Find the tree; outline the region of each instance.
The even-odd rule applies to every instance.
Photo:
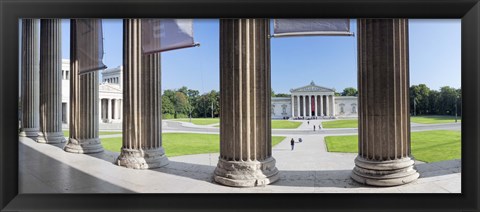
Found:
[[[165,95],[163,95],[162,98],[162,114],[167,114],[174,115],[175,113],[175,109],[173,104],[169,98]]]
[[[409,90],[410,100],[410,106],[412,114],[420,115],[427,114],[429,110],[430,106],[430,100],[429,95],[431,90],[424,84],[418,84],[420,85],[415,85],[411,86]],[[415,109],[417,111],[412,111]]]
[[[341,94],[341,96],[358,96],[358,92],[357,89],[356,89],[352,87],[348,87],[346,88],[345,88]]]
[[[292,95],[283,93],[279,93],[274,96],[276,97],[289,97]]]
[[[440,88],[440,93],[439,110],[440,114],[449,115],[455,115],[455,105],[457,100],[457,96],[458,94],[456,89],[448,86],[445,86]]]
[[[188,114],[189,110],[188,100],[185,94],[182,92],[177,91],[175,94],[174,108],[175,108],[175,118],[180,118],[180,116],[185,116],[185,114]]]

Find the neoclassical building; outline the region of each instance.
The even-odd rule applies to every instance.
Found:
[[[107,69],[101,71],[101,79],[99,85],[99,112],[100,122],[105,123],[121,123],[122,117],[122,76],[121,72],[122,68],[123,67],[119,66],[118,67]],[[66,59],[62,59],[62,123],[66,124],[69,123],[70,92],[70,60]]]
[[[290,90],[292,96],[288,97],[273,97],[271,101],[271,115],[273,119],[294,118],[325,118],[348,117],[358,117],[357,108],[357,97],[353,96],[335,96],[335,90],[333,89],[317,85],[313,81],[308,85]]]

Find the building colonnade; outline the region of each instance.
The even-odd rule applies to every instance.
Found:
[[[330,117],[335,116],[335,99],[334,95],[312,95],[304,94],[306,95],[291,94],[292,104],[292,117]]]
[[[279,171],[272,155],[271,136],[271,103],[269,19],[220,19],[220,80],[221,100],[220,157],[213,175],[216,182],[224,185],[240,187],[262,186],[279,180]],[[358,19],[358,37],[359,121],[359,152],[351,178],[361,183],[380,186],[392,186],[408,183],[418,178],[410,153],[410,134],[408,106],[408,19]],[[102,151],[101,140],[98,136],[98,123],[100,118],[123,118],[123,133],[121,153],[116,161],[117,165],[135,169],[145,169],[162,167],[169,163],[162,145],[161,126],[161,62],[159,53],[146,55],[141,52],[141,19],[124,19],[123,24],[123,68],[123,102],[112,99],[98,100],[98,73],[79,75],[74,51],[77,46],[73,38],[70,78],[71,107],[70,136],[64,151],[75,153],[92,153]],[[60,19],[43,19],[40,25],[41,32],[40,61],[36,60],[35,33],[35,20],[24,19],[22,30],[22,105],[23,112],[20,136],[31,137],[42,143],[58,143],[64,140],[61,128],[61,118]],[[292,95],[292,105],[296,105],[295,116],[318,116],[317,111],[327,116],[334,114],[334,96]],[[91,48],[98,48],[97,43],[91,43]],[[38,85],[39,94],[35,93]]]

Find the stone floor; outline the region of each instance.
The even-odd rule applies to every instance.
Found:
[[[273,155],[277,162],[277,167],[280,171],[280,180],[271,185],[263,187],[247,188],[235,188],[223,186],[213,182],[212,174],[217,162],[218,154],[203,154],[172,157],[168,166],[162,168],[150,170],[133,170],[117,166],[112,163],[119,153],[105,152],[91,155],[75,154],[64,152],[61,148],[64,144],[56,145],[41,144],[27,138],[21,138],[19,144],[19,189],[21,193],[127,193],[131,192],[150,193],[261,193],[386,193],[461,193],[461,160],[456,160],[433,163],[424,163],[416,161],[416,169],[422,174],[417,181],[403,186],[380,188],[361,185],[351,180],[349,176],[353,167],[356,154],[344,153],[330,153],[326,151],[322,134],[302,136],[304,142],[296,143],[294,151],[290,151],[289,137],[273,148]],[[296,141],[298,136],[293,134]]]

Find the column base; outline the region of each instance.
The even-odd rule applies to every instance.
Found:
[[[121,152],[119,156],[116,161],[116,164],[127,168],[138,169],[150,169],[162,167],[168,165],[169,162],[167,157],[166,157],[164,149],[161,146],[160,148],[147,150],[139,149],[130,149],[122,148]]]
[[[272,183],[278,180],[279,178],[278,174],[279,172],[275,165],[276,161],[273,157],[271,157],[263,161],[228,161],[220,158],[214,173],[214,180],[218,183],[229,186],[236,187],[247,187],[264,186]]]
[[[28,137],[34,140],[38,140],[37,139],[39,132],[39,128],[22,128],[20,133],[19,134],[20,137]]]
[[[69,138],[69,139],[65,146],[64,145],[64,150],[67,152],[73,153],[84,154],[96,153],[103,152],[104,150],[100,142],[100,138],[86,139],[79,139]]]
[[[409,157],[394,160],[384,161],[371,161],[357,155],[355,162],[356,167],[352,170],[351,178],[357,182],[363,184],[375,186],[396,186],[406,184],[412,182],[419,178],[419,174],[414,168],[414,161]]]
[[[66,142],[63,132],[39,132],[37,142],[39,143],[43,143],[54,144]]]

